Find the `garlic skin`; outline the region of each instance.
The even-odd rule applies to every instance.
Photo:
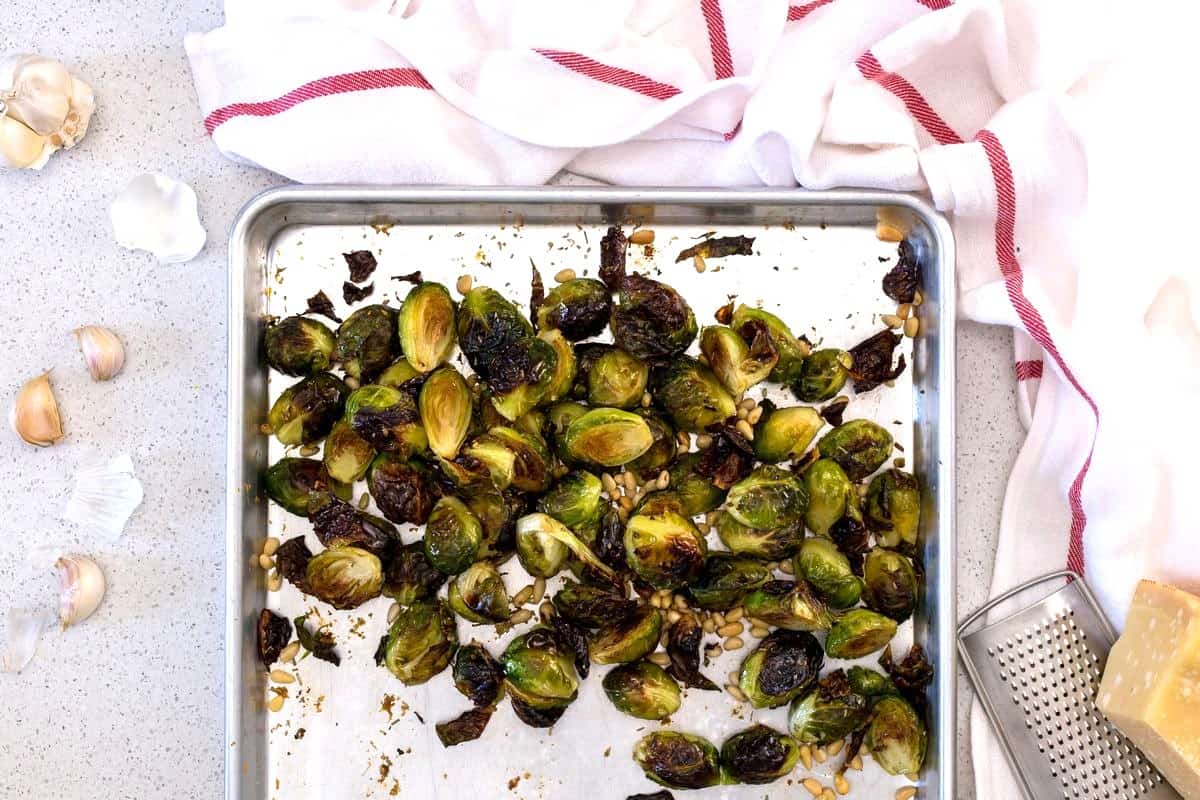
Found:
[[[107,583],[100,568],[90,557],[76,554],[62,556],[55,563],[60,583],[59,621],[63,630],[74,624],[81,622],[93,614],[103,599]]]
[[[41,447],[49,447],[64,438],[65,434],[62,428],[58,405],[49,382],[50,370],[26,382],[18,392],[10,411],[9,422],[14,431],[27,443]]]
[[[85,134],[95,106],[94,92],[88,84],[72,76],[64,65],[50,58],[28,54],[17,54],[0,59],[0,122],[0,157],[11,167],[40,169],[56,150],[73,147]]]
[[[114,234],[118,244],[128,249],[144,250],[151,253],[162,263],[181,263],[189,261],[200,252],[206,240],[206,232],[200,222],[197,196],[189,185],[165,175],[157,174],[142,174],[132,179],[115,198],[109,209]]]
[[[76,329],[74,333],[78,341],[90,374],[94,381],[107,381],[121,372],[125,362],[125,349],[119,338],[110,330],[101,326],[91,325]]]
[[[77,471],[75,487],[61,517],[85,528],[96,530],[113,539],[121,535],[128,521],[144,499],[144,491],[141,482],[137,479],[131,457],[126,452],[109,459],[88,463]]]

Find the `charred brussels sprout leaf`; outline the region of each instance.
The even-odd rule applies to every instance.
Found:
[[[867,609],[858,608],[851,610],[837,620],[830,629],[825,644],[826,652],[830,657],[844,659],[854,659],[863,657],[884,647],[896,633],[897,625],[894,620]]]
[[[853,379],[856,392],[862,394],[873,389],[882,383],[896,379],[904,371],[906,364],[903,354],[899,356],[895,367],[892,366],[893,351],[902,340],[900,335],[886,329],[855,346],[849,351],[853,362],[849,373]]]
[[[625,570],[627,566],[624,544],[624,532],[625,526],[620,514],[614,507],[609,506],[602,516],[600,527],[595,544],[594,551],[599,559],[615,571]]]
[[[565,618],[575,623],[588,628],[597,628],[614,621],[624,619],[632,615],[638,608],[637,602],[620,595],[607,588],[567,581],[552,599],[556,611]]]
[[[806,526],[817,535],[828,535],[832,526],[846,514],[848,500],[856,489],[842,468],[834,459],[817,459],[804,473],[804,481],[809,493],[809,503],[805,518]]]
[[[726,499],[726,513],[741,524],[760,529],[777,528],[796,524],[802,521],[808,504],[808,490],[795,474],[790,471],[771,465],[764,465],[757,468],[748,476],[732,486]]]
[[[781,527],[762,529],[752,528],[737,521],[726,511],[719,516],[717,523],[717,532],[720,539],[734,554],[770,560],[777,560],[789,557],[800,549],[805,537],[803,523],[792,523]]]
[[[844,609],[856,606],[864,590],[864,581],[853,573],[849,559],[839,551],[831,540],[821,537],[806,539],[794,559],[794,573],[801,576],[828,605],[835,609]]]
[[[540,436],[528,434],[506,426],[496,426],[473,443],[473,449],[481,443],[498,444],[513,455],[511,485],[518,490],[537,493],[544,492],[550,484],[552,463],[550,454]]]
[[[503,695],[503,683],[504,677],[499,664],[481,644],[473,643],[458,648],[453,660],[452,673],[455,687],[478,708],[497,705]]]
[[[698,433],[704,432],[709,426],[718,424],[735,415],[736,409],[734,399],[710,369],[691,357],[679,356],[660,366],[655,367],[651,374],[651,391],[656,403],[665,411],[672,423],[677,429]]]
[[[722,490],[727,490],[735,483],[744,478],[752,471],[754,463],[754,454],[749,441],[731,424],[711,425],[707,430],[712,440],[711,445],[700,453],[700,457],[696,465],[696,472],[700,475],[709,478],[714,486]]]
[[[886,696],[876,702],[864,739],[864,744],[881,768],[889,774],[894,775],[918,772],[923,764],[927,743],[927,734],[924,724],[910,704],[900,697]]]
[[[420,602],[401,607],[400,613],[390,627],[384,658],[385,667],[407,686],[425,683],[448,666],[458,642],[453,615],[439,599],[431,602]]]
[[[446,581],[446,575],[436,569],[430,564],[425,555],[423,542],[413,542],[397,550],[391,558],[385,563],[382,593],[402,605],[409,605],[419,602],[431,601],[436,595],[438,590]]]
[[[681,355],[696,338],[698,327],[693,312],[681,295],[670,286],[638,274],[627,275],[620,287],[617,305],[613,308],[610,323],[615,343],[634,357],[642,359],[655,359]]]
[[[579,679],[573,663],[573,655],[563,644],[560,637],[551,628],[537,627],[511,641],[499,659],[506,681],[506,686],[513,699],[537,711],[561,710],[574,701],[578,694]],[[546,726],[558,719],[555,715]]]
[[[488,387],[492,394],[492,405],[499,414],[507,420],[514,421],[546,399],[556,379],[557,353],[551,344],[535,336],[528,336],[511,343],[493,358],[489,365]]]
[[[472,369],[484,380],[490,380],[492,363],[501,353],[518,340],[533,336],[534,331],[532,326],[515,305],[491,288],[479,286],[470,290],[461,302],[457,317],[457,335],[461,349]]]
[[[563,445],[570,460],[607,467],[619,466],[634,460],[646,452],[654,443],[653,435],[646,420],[630,412],[617,409],[602,408],[590,410],[571,421],[563,437]]]
[[[454,303],[445,287],[436,282],[422,282],[411,290],[403,301],[398,316],[398,326],[401,348],[407,361],[419,372],[428,373],[448,359],[456,343],[455,310]]]
[[[746,595],[743,604],[747,615],[779,628],[796,631],[807,631],[828,630],[833,623],[833,619],[825,606],[803,582],[772,581]]]
[[[645,363],[619,348],[612,348],[603,352],[590,367],[587,374],[588,389],[587,400],[591,405],[631,409],[639,404],[646,388],[650,369]]]
[[[294,624],[297,638],[304,650],[315,658],[339,666],[341,659],[335,650],[336,642],[333,635],[326,626],[319,627],[314,632],[309,630],[307,624],[307,614],[294,618]]]
[[[327,493],[314,493],[310,498],[309,514],[316,536],[326,548],[349,546],[365,549],[383,556],[400,541],[399,533],[389,522],[357,510],[349,504]]]
[[[802,456],[825,423],[815,409],[804,406],[796,406],[777,408],[773,402],[764,399],[759,405],[763,412],[755,426],[753,446],[755,455],[763,462],[776,463]]]
[[[403,389],[411,392],[412,387],[419,387],[425,379],[425,375],[414,368],[405,358],[401,357],[385,369],[375,380],[376,384],[393,388]]]
[[[870,420],[856,419],[837,427],[821,438],[817,445],[820,457],[832,459],[841,466],[850,480],[857,481],[866,478],[887,460],[891,453],[894,439],[888,431]]]
[[[673,428],[653,410],[646,408],[638,408],[633,412],[645,420],[651,431],[653,438],[653,443],[647,451],[626,465],[627,469],[637,473],[645,478],[655,477],[663,470],[670,466],[676,457],[679,445]]]
[[[722,326],[708,326],[702,331],[700,347],[713,372],[730,393],[738,395],[766,379],[778,361],[778,352],[764,324],[753,320],[746,323],[745,328],[751,335],[749,343],[736,330]]]
[[[318,314],[324,316],[332,321],[340,324],[342,320],[335,312],[331,301],[324,291],[318,291],[314,296],[307,298],[307,305],[305,314]]]
[[[574,666],[580,679],[586,678],[590,672],[591,666],[587,631],[583,627],[561,617],[557,616],[551,616],[548,623],[559,642],[559,646],[572,654]]]
[[[821,680],[819,684],[803,697],[796,700],[789,709],[788,722],[791,735],[797,740],[806,744],[822,746],[844,738],[863,727],[869,719],[868,697],[856,690],[844,672],[836,670]]]
[[[510,701],[514,712],[521,721],[528,726],[536,728],[550,728],[562,717],[566,709],[565,705],[548,708],[538,708],[514,693]]]
[[[672,794],[667,791],[663,790],[652,794],[641,794],[631,795],[626,798],[626,800],[675,800]]]
[[[816,684],[824,659],[821,645],[811,633],[780,629],[771,633],[743,660],[739,674],[739,686],[756,708],[774,708],[785,704],[807,691]]]
[[[557,329],[570,341],[579,341],[598,335],[607,325],[611,314],[612,304],[609,289],[602,282],[587,278],[577,278],[560,283],[550,291],[536,309],[535,320],[539,331]]]
[[[350,279],[355,283],[365,282],[373,273],[378,265],[374,254],[366,250],[361,250],[342,254],[349,269]]]
[[[428,518],[435,501],[435,486],[428,471],[422,463],[404,460],[383,452],[372,463],[368,476],[368,486],[378,508],[388,520],[398,523],[423,524]]]
[[[881,287],[886,296],[898,303],[910,303],[914,301],[915,294],[921,283],[921,266],[915,249],[911,242],[906,240],[899,243],[898,254],[898,263],[883,277]]]
[[[577,364],[574,349],[569,341],[558,330],[549,330],[538,333],[538,338],[551,346],[555,353],[556,359],[554,369],[541,402],[554,402],[569,395],[577,377]]]
[[[511,614],[509,599],[503,580],[495,566],[486,561],[480,561],[470,566],[451,580],[448,591],[448,604],[453,611],[469,621],[479,624],[491,624],[505,621]]]
[[[798,399],[807,402],[816,402],[831,399],[843,388],[854,364],[853,358],[850,353],[837,349],[822,349],[814,352],[804,361],[799,379],[792,387]]]
[[[685,613],[669,627],[666,648],[670,663],[669,673],[685,685],[707,691],[720,691],[719,687],[700,672],[699,652],[704,633],[698,618],[694,614]]]
[[[729,738],[723,745],[720,752],[720,762],[724,773],[736,782],[747,784],[766,784],[785,776],[792,771],[800,755],[799,745],[790,737],[763,725],[756,725]]]
[[[592,661],[599,664],[628,663],[643,658],[657,647],[662,628],[662,616],[658,610],[647,604],[637,607],[634,613],[620,620],[608,622],[597,631],[590,641],[590,653]]]
[[[467,505],[478,518],[483,526],[484,538],[478,557],[499,562],[512,554],[515,544],[515,533],[516,521],[527,509],[527,501],[524,495],[514,492],[502,492],[491,487],[471,492],[466,498]]]
[[[595,541],[606,505],[602,496],[603,486],[600,479],[590,472],[579,470],[564,476],[538,501],[538,510],[549,515],[569,528],[584,542],[590,543]]]
[[[727,611],[739,604],[747,593],[766,584],[771,578],[771,574],[764,563],[755,559],[738,557],[722,553],[713,553],[707,559],[703,570],[698,578],[689,583],[688,592],[696,604],[702,609]]]
[[[284,457],[269,468],[263,476],[263,488],[268,498],[289,512],[301,516],[307,516],[308,510],[309,493],[315,490],[322,490],[327,484],[327,477],[320,462],[311,459]]]
[[[849,559],[853,571],[861,577],[863,571],[863,563],[867,552],[871,549],[869,533],[863,521],[857,491],[853,491],[848,497],[844,516],[830,527],[829,536],[843,554]]]
[[[773,382],[789,385],[793,384],[799,377],[803,363],[810,349],[806,343],[796,338],[785,323],[776,316],[766,311],[740,304],[733,312],[730,326],[735,330],[743,330],[748,322],[757,321],[765,325],[778,353],[778,361],[767,378]]]
[[[330,547],[309,559],[307,570],[307,580],[313,595],[339,609],[354,608],[380,595],[383,583],[382,565],[379,558],[368,550],[352,546]]]
[[[726,491],[714,485],[711,478],[698,473],[696,468],[703,456],[700,452],[684,454],[669,470],[669,485],[682,501],[686,516],[693,516],[706,513],[717,509],[725,499]]]
[[[293,628],[289,620],[275,614],[268,609],[263,609],[260,614],[257,626],[257,639],[259,656],[261,661],[268,669],[277,661],[282,650],[287,645],[291,638]]]
[[[717,785],[721,782],[721,772],[718,751],[710,742],[698,736],[670,731],[656,731],[643,737],[634,745],[633,758],[650,780],[670,788],[685,789],[699,789]]]
[[[516,455],[504,442],[489,432],[468,443],[460,457],[451,462],[443,460],[441,464],[444,471],[453,467],[454,483],[459,486],[473,486],[480,482],[482,478],[490,479],[491,485],[500,490],[506,489],[512,484],[516,465]]]
[[[264,336],[266,357],[268,365],[281,373],[294,376],[307,376],[323,372],[329,369],[334,346],[334,333],[318,321],[299,316],[293,316],[284,319],[267,329]]]
[[[733,236],[731,237],[722,237],[708,238],[700,243],[680,252],[676,259],[676,263],[698,256],[705,258],[719,258],[734,255],[751,255],[755,237]]]
[[[557,573],[565,563],[568,553],[572,554],[588,568],[611,579],[614,571],[596,557],[587,545],[566,526],[557,520],[544,513],[532,513],[519,519],[516,528],[516,539],[518,559],[527,571],[538,577],[549,577]]]
[[[435,370],[422,385],[418,401],[418,407],[421,423],[429,443],[429,448],[438,456],[445,459],[453,459],[466,439],[472,417],[472,394],[465,380],[453,366],[445,366]]]
[[[370,305],[353,312],[339,327],[336,334],[334,353],[334,361],[341,364],[346,374],[364,383],[371,381],[395,360],[400,351],[395,312],[383,305]]]
[[[343,419],[334,424],[324,444],[323,462],[329,477],[343,484],[351,484],[362,479],[377,453],[372,445],[356,433],[351,425]]]
[[[915,554],[919,537],[920,505],[921,501],[919,485],[915,477],[898,469],[891,469],[873,478],[868,490],[865,506],[865,521],[868,528],[876,534],[877,540],[881,546],[895,549],[909,555]]]
[[[919,710],[924,708],[926,701],[925,695],[927,686],[933,681],[934,669],[927,659],[921,646],[914,643],[905,657],[899,664],[893,664],[890,644],[886,646],[878,662],[894,683],[891,687],[911,703],[914,708]]]
[[[458,717],[452,720],[435,724],[435,732],[444,747],[451,747],[480,738],[494,711],[492,708],[474,708],[464,712]]]
[[[642,580],[657,589],[675,589],[686,585],[697,578],[702,571],[707,554],[706,542],[690,519],[672,511],[663,511],[659,513],[637,513],[627,521],[624,542],[628,567]]]
[[[428,442],[424,429],[421,425],[417,404],[410,394],[395,388],[378,385],[367,385],[353,391],[345,402],[345,418],[359,435],[378,450],[406,455],[416,454],[426,449]]]
[[[647,720],[663,720],[678,710],[681,703],[681,695],[678,683],[658,665],[645,661],[620,665],[607,673],[601,683],[608,698],[619,711],[634,717]]]
[[[623,283],[626,277],[626,255],[627,239],[622,230],[619,226],[612,226],[607,231],[600,244],[600,264],[599,275],[604,284],[612,291],[617,291]]]
[[[305,594],[312,594],[307,582],[307,566],[312,554],[307,545],[304,536],[300,535],[292,538],[280,545],[275,556],[276,569],[282,577],[291,583],[300,591]]]
[[[479,520],[462,501],[455,497],[443,496],[434,506],[428,517],[424,539],[424,554],[429,563],[440,572],[449,575],[457,574],[468,568],[478,557],[483,537],[482,525]]]
[[[346,401],[347,389],[341,380],[328,373],[320,373],[304,379],[284,390],[269,410],[267,421],[279,442],[287,446],[312,445],[326,436],[340,415]]]
[[[867,555],[864,566],[865,591],[863,600],[868,608],[900,622],[909,618],[916,607],[918,596],[918,581],[915,571],[907,558],[899,553],[881,548],[876,548]]]

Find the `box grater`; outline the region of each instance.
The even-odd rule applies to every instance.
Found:
[[[1082,577],[1070,571],[1059,571],[1027,582],[995,598],[967,618],[958,628],[958,648],[966,670],[1027,800],[1179,800],[1179,795],[1168,785],[1156,769],[1096,708],[1095,699],[1108,654],[1117,636]],[[1065,581],[1065,585],[1034,604],[996,622],[970,630],[998,605],[1037,587]]]

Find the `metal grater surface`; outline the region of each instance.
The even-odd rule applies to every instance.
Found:
[[[1083,580],[1073,573],[1061,572],[1041,578],[1006,593],[972,615],[959,628],[959,647],[966,670],[1029,800],[1178,800],[1179,795],[1167,784],[1154,766],[1096,709],[1095,698],[1115,634]],[[973,632],[967,630],[998,604],[1037,585],[1073,577],[1072,581],[1035,604]]]

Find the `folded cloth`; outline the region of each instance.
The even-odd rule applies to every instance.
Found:
[[[1112,619],[1122,622],[1135,582],[1145,575],[1200,590],[1200,561],[1189,497],[1200,440],[1194,418],[1200,403],[1200,282],[1184,237],[1196,212],[1187,204],[1157,199],[1153,187],[1194,177],[1173,136],[1191,133],[1186,119],[1167,119],[1187,95],[1168,88],[1174,67],[1132,71],[1109,58],[1119,33],[1128,52],[1146,18],[1157,19],[1155,42],[1161,53],[1190,53],[1191,42],[1168,47],[1161,38],[1191,26],[1114,4],[1033,0],[817,0],[789,7],[784,0],[340,0],[226,0],[226,26],[185,40],[206,128],[222,153],[305,182],[535,184],[565,169],[618,184],[862,186],[926,192],[950,217],[956,234],[962,314],[1016,330],[1014,375],[996,377],[998,389],[1015,378],[1028,437],[1013,469],[1004,504],[993,586],[996,591],[1064,564],[1087,575]],[[1020,796],[978,709],[971,720],[979,798]],[[1143,109],[1146,99],[1160,99],[1156,117]]]

